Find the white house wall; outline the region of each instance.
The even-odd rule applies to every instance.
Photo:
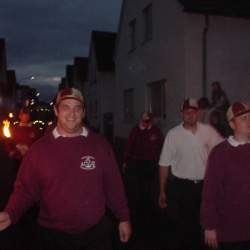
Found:
[[[250,20],[235,18],[210,17],[210,22],[208,34],[208,82],[210,83],[215,80],[219,80],[229,97],[231,101],[241,100],[246,101],[250,101],[250,31]],[[208,87],[209,94],[211,92],[210,85]]]
[[[250,21],[245,19],[228,17],[214,16],[209,16],[207,39],[207,83],[206,92],[208,97],[211,97],[211,83],[216,80],[220,81],[222,86],[228,95],[231,101],[241,100],[245,101],[249,101],[250,97],[250,34]],[[187,96],[192,96],[198,98],[202,95],[202,34],[205,24],[205,20],[204,15],[194,14],[186,14],[185,50],[186,52],[186,80],[185,91]]]
[[[166,119],[158,121],[161,127],[165,132],[180,121],[179,111],[182,100],[187,97],[193,97],[198,98],[202,96],[203,90],[203,68],[202,38],[205,25],[205,16],[201,14],[192,14],[182,12],[183,8],[177,0],[145,1],[147,0],[125,0],[123,18],[121,21],[116,53],[116,99],[115,132],[115,136],[126,138],[131,128],[136,123],[141,112],[147,107],[146,90],[146,84],[150,82],[166,79]],[[206,92],[209,98],[211,92],[210,83],[216,80],[220,81],[231,101],[240,100],[250,100],[250,31],[250,21],[245,19],[214,16],[209,16],[209,24],[207,36],[207,59],[206,63],[207,83]],[[123,91],[130,88],[134,88],[135,104],[135,120],[131,123],[125,123],[123,119]],[[153,20],[153,39],[143,44],[142,39],[143,22],[142,9],[152,2]],[[135,50],[129,53],[129,22],[136,17],[136,32],[137,38]]]
[[[183,82],[183,86],[185,90],[185,97],[189,97],[200,98],[202,93],[202,70],[203,64],[202,59],[203,61],[202,48],[202,40],[203,32],[205,25],[205,19],[204,15],[192,14],[183,13],[183,16],[185,16],[185,21],[184,25],[185,29],[184,33],[185,45],[185,54],[182,55],[185,62],[184,70],[185,72],[185,82]]]
[[[100,108],[99,117],[101,132],[103,132],[103,115],[106,113],[113,113],[115,108],[115,101],[114,103],[115,97],[115,79],[114,72],[99,72],[98,77],[99,92],[99,96]]]
[[[124,19],[121,24],[121,29],[119,41],[117,49],[116,65],[117,83],[117,101],[115,134],[119,137],[126,137],[130,129],[138,119],[139,115],[147,107],[146,98],[146,84],[155,81],[166,79],[166,120],[159,121],[163,130],[170,126],[179,122],[179,109],[181,100],[184,98],[185,94],[183,87],[181,87],[185,81],[184,63],[183,56],[185,47],[184,46],[183,24],[186,20],[181,11],[181,7],[177,1],[152,1],[153,7],[153,39],[142,45],[142,24],[143,26],[142,12],[143,8],[150,2],[148,1],[126,1],[124,6],[125,10]],[[124,123],[123,118],[123,91],[129,88],[135,88],[135,112],[136,118],[134,122],[129,124]],[[134,52],[128,53],[129,47],[128,27],[130,22],[133,18],[137,18],[137,46]],[[136,2],[137,12],[134,5]],[[126,10],[130,9],[131,13]]]

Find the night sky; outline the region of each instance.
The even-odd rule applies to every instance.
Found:
[[[48,101],[54,94],[61,77],[65,75],[65,64],[72,64],[74,56],[88,56],[90,36],[92,30],[107,31],[117,31],[122,0],[23,0],[1,0],[0,5],[0,37],[6,39],[8,69],[12,69],[16,70],[17,80],[24,84],[36,87],[41,93],[41,99]],[[33,74],[36,78],[32,81],[26,79]]]

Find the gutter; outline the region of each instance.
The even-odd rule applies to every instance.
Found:
[[[207,14],[204,15],[205,20],[205,24],[203,29],[202,38],[202,96],[205,97],[207,96],[207,35],[209,28],[209,15]]]

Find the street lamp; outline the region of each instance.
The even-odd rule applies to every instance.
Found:
[[[34,75],[30,75],[32,76],[25,77],[20,80],[19,79],[19,84],[20,84],[25,81],[28,80],[34,80],[35,78],[35,76]]]
[[[33,75],[29,75],[31,76],[24,77],[18,81],[17,90],[17,103],[25,107],[28,107],[30,104],[30,99],[32,99],[35,94],[35,89],[30,87],[30,86],[22,83],[25,83],[27,80],[28,85],[29,83],[29,81],[31,81],[35,79],[35,76]]]

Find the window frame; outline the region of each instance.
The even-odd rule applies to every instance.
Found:
[[[124,89],[123,94],[123,118],[124,122],[125,122],[129,123],[134,121],[135,110],[134,109],[134,88],[127,88],[129,89]]]
[[[166,119],[166,79],[162,79],[160,80],[148,83],[147,84],[147,102],[148,110],[153,113],[156,118],[162,119]],[[158,91],[160,94],[160,98],[159,95],[157,93]],[[159,88],[161,89],[157,89],[157,87]],[[155,93],[151,92],[154,91]]]

